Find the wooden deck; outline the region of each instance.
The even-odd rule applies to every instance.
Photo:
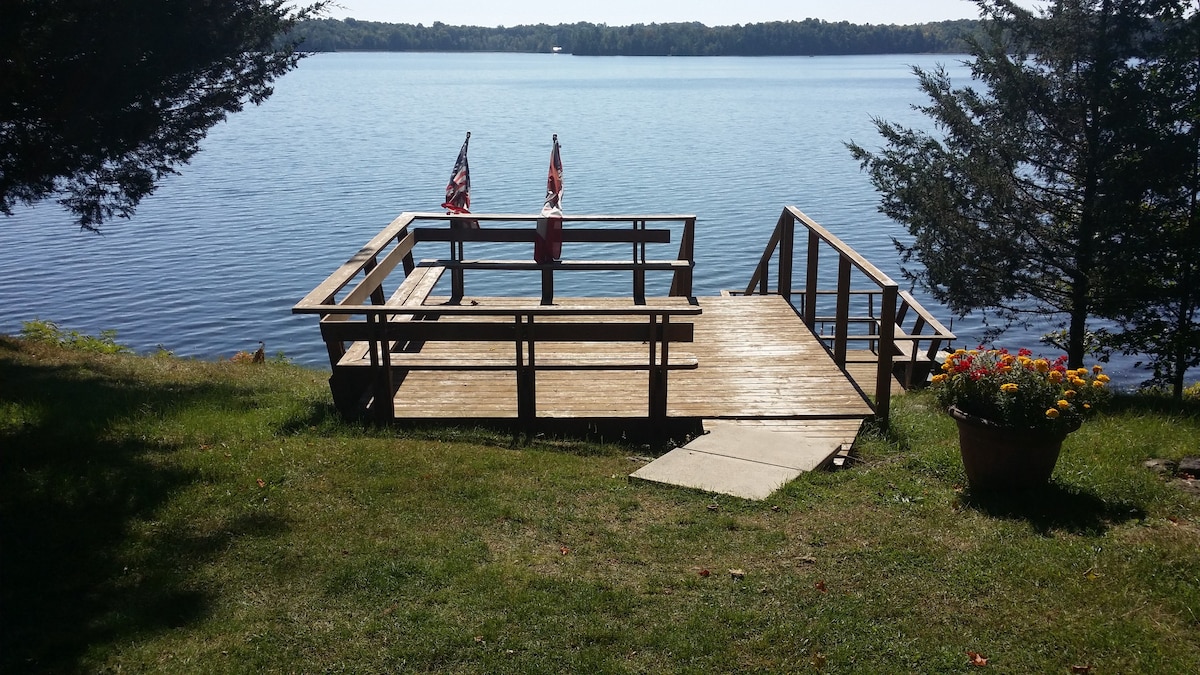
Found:
[[[696,368],[671,371],[666,416],[674,420],[730,419],[757,420],[792,427],[802,426],[805,420],[829,419],[860,420],[874,415],[872,408],[784,298],[774,295],[697,298],[702,314],[689,318],[694,324],[694,342],[671,344],[671,361],[695,357]],[[396,420],[464,419],[501,420],[517,419],[516,379],[511,371],[412,370],[401,374],[393,410]],[[646,371],[580,370],[548,370],[537,374],[537,416],[541,419],[609,420],[647,417]],[[538,363],[645,359],[645,347],[628,343],[538,343]],[[508,362],[514,358],[512,347],[496,342],[426,343],[420,352],[425,360],[444,354],[447,360]],[[529,299],[464,297],[461,304],[483,307],[528,303]],[[557,299],[555,304],[629,305],[631,298]],[[433,310],[450,299],[430,296],[423,304]],[[468,319],[443,315],[443,322]],[[547,321],[571,321],[574,317],[556,317]]]
[[[572,257],[546,264],[491,256],[537,240],[537,214],[471,214],[471,224],[446,214],[406,213],[398,217],[295,306],[293,312],[318,315],[332,370],[331,393],[341,415],[383,422],[423,420],[514,421],[527,433],[546,429],[542,422],[616,422],[616,429],[640,429],[657,435],[677,421],[726,420],[843,438],[854,423],[872,416],[886,428],[891,395],[903,386],[919,386],[927,380],[937,351],[955,337],[889,277],[795,207],[785,207],[746,287],[713,297],[693,297],[695,215],[585,215],[564,217],[563,237]],[[490,297],[485,272],[493,269],[540,280],[541,297]],[[605,276],[604,289],[629,288],[627,297],[562,298],[555,293],[556,275],[574,289],[582,272]],[[830,251],[837,259],[832,267],[821,262]],[[803,267],[803,287],[792,282]]]

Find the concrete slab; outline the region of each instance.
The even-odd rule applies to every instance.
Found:
[[[710,429],[708,433],[698,437],[686,445],[687,449],[804,471],[819,469],[842,445],[827,438],[816,437],[804,432],[771,430],[760,427],[743,426],[733,422],[719,422],[705,427]]]
[[[725,420],[706,420],[704,424],[708,433],[644,466],[632,474],[632,478],[757,500],[763,499],[804,472],[814,470],[828,463],[843,446],[852,443],[857,425],[855,421],[835,420],[826,425],[814,425],[801,429],[772,429],[759,424]]]
[[[800,470],[681,448],[676,448],[630,475],[632,478],[730,495],[752,500],[762,500],[801,474]]]

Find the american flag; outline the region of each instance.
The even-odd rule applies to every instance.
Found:
[[[561,257],[562,235],[562,215],[561,202],[563,187],[560,147],[555,133],[553,137],[553,147],[550,160],[545,201],[537,226],[537,238],[535,242],[534,261],[541,264],[548,263]]]
[[[446,199],[442,206],[450,214],[469,214],[470,198],[470,174],[467,156],[471,132],[467,132],[466,137],[456,160],[449,183],[446,188]],[[478,227],[478,221],[463,221],[469,227]]]

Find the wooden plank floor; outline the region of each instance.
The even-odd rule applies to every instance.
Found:
[[[694,343],[672,343],[672,356],[695,355],[700,366],[696,369],[672,371],[669,376],[668,415],[674,418],[703,418],[793,420],[832,418],[863,419],[873,414],[867,403],[788,304],[780,296],[699,297],[702,315],[688,318],[695,323]],[[516,378],[513,372],[478,372],[411,371],[402,379],[394,405],[397,419],[466,418],[516,419]],[[645,417],[648,412],[648,374],[644,371],[540,371],[537,376],[538,417],[550,418],[602,418]],[[627,355],[630,360],[647,359],[646,345],[613,343],[537,343],[538,359],[557,353],[575,353],[584,348],[600,353]],[[458,342],[426,345],[429,350],[512,357],[515,347],[498,343]],[[463,303],[505,304],[505,298],[464,298]],[[443,303],[446,298],[428,298],[426,305]],[[588,297],[586,304],[600,304],[606,301]],[[628,306],[629,298],[607,300]]]

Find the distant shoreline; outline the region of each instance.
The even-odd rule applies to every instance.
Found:
[[[906,25],[832,23],[814,19],[711,27],[698,23],[635,24],[627,27],[588,23],[494,27],[405,24],[363,21],[350,18],[309,20],[297,25],[291,36],[304,52],[466,52],[562,53],[583,56],[807,56],[965,53],[968,38],[980,32],[980,21],[968,19]]]

